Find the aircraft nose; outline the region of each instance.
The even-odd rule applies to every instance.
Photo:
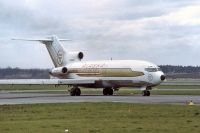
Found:
[[[164,76],[166,75],[161,75],[160,77],[161,81],[164,81],[166,77]]]

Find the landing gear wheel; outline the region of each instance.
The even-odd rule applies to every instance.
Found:
[[[105,89],[107,88],[103,89],[103,95],[107,95],[107,89]]]
[[[80,88],[76,88],[76,93],[75,91],[76,95],[76,96],[80,96],[81,95],[81,91]]]
[[[150,91],[147,91],[146,94],[146,96],[150,96]]]
[[[70,96],[75,96],[75,88],[72,88],[70,91]]]
[[[144,90],[142,95],[145,96],[146,96],[146,90]]]
[[[146,90],[143,91],[143,96],[150,96],[150,91]]]
[[[73,96],[80,96],[81,95],[81,91],[80,88],[76,87],[78,88],[72,88],[70,91],[70,95]]]
[[[113,89],[110,88],[108,92],[108,95],[113,95]]]
[[[113,89],[111,88],[104,88],[103,91],[103,95],[113,95]]]

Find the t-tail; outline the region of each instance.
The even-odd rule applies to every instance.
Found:
[[[12,39],[15,40],[34,41],[38,41],[44,44],[45,44],[46,47],[52,60],[55,67],[57,67],[66,66],[68,63],[76,61],[80,61],[83,57],[84,56],[82,52],[70,52],[65,49],[61,42],[62,41],[70,41],[67,39],[58,39],[58,37],[56,36],[51,36],[53,37],[49,37],[44,39]]]

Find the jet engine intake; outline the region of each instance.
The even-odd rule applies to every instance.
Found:
[[[68,56],[71,62],[72,61],[82,60],[84,56],[83,52],[70,52],[69,51]]]
[[[50,73],[50,74],[55,75],[64,75],[68,73],[68,71],[67,67],[58,67],[53,69],[52,69]]]

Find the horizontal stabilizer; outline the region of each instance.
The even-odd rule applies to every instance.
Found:
[[[14,38],[11,40],[16,40],[29,41],[34,41],[47,42],[53,42],[55,39],[59,41],[72,41],[69,39],[59,39],[57,36],[53,35],[52,37],[40,38]]]
[[[51,58],[53,62],[55,67],[58,67],[65,66],[69,60],[67,56],[68,51],[66,50],[65,49],[61,42],[62,41],[72,41],[68,39],[59,39],[56,35],[52,35],[54,36],[50,36],[45,38],[15,38],[11,40],[15,40],[30,41],[37,41],[41,43],[41,44],[45,44],[46,47]]]
[[[49,38],[39,39],[28,39],[18,38],[14,38],[11,40],[15,40],[28,41],[37,41],[44,42],[42,41],[47,42],[53,42],[53,39]],[[69,39],[57,39],[60,41],[72,41]]]

